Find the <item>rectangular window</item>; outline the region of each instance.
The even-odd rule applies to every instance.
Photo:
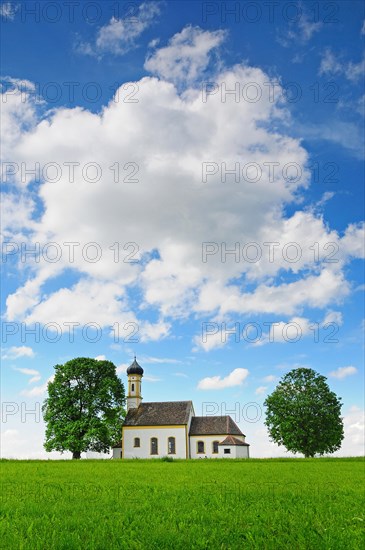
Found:
[[[150,454],[153,455],[157,455],[158,453],[158,442],[157,438],[153,437],[155,438],[151,438],[150,447]]]
[[[224,454],[230,454],[231,452],[231,450],[229,449],[224,449]]]
[[[136,437],[138,438],[134,438],[134,445],[135,449],[137,446],[139,449],[140,445],[140,438]]]
[[[198,441],[197,444],[197,453],[200,454],[204,454],[205,452],[205,446],[204,441]]]
[[[169,437],[168,440],[168,454],[176,454],[176,451],[175,446],[176,448],[175,441],[175,437]]]
[[[213,441],[212,446],[212,454],[218,454],[218,446],[219,442],[217,441]]]

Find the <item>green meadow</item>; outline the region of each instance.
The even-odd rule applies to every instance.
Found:
[[[188,461],[139,460],[23,461],[4,460],[0,462],[1,474],[1,522],[0,545],[3,549],[60,550],[83,549],[87,550],[236,549],[248,548],[267,549],[364,549],[364,458],[320,458],[307,459],[192,460]]]

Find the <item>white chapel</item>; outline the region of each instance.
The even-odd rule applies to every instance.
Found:
[[[195,458],[249,458],[249,445],[245,440],[245,436],[230,416],[208,416],[200,417],[195,415],[192,401],[156,402],[143,403],[141,392],[142,379],[144,371],[134,358],[133,363],[127,368],[128,383],[127,406],[127,413],[122,429],[122,443],[113,448],[113,458],[161,458],[167,456],[180,459]]]

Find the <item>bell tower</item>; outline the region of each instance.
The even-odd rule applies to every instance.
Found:
[[[126,372],[128,377],[128,385],[127,406],[127,410],[134,408],[138,408],[142,400],[141,391],[141,381],[144,372],[141,366],[137,362],[134,356],[134,361],[128,368]]]

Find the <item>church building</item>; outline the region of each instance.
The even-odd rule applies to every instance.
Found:
[[[127,406],[127,414],[122,429],[122,444],[113,448],[113,458],[161,458],[167,456],[180,459],[195,458],[249,458],[249,444],[245,442],[245,436],[230,416],[208,416],[200,417],[195,415],[192,401],[176,401],[143,403],[141,392],[142,379],[144,371],[134,358],[133,363],[127,368],[128,383]]]

